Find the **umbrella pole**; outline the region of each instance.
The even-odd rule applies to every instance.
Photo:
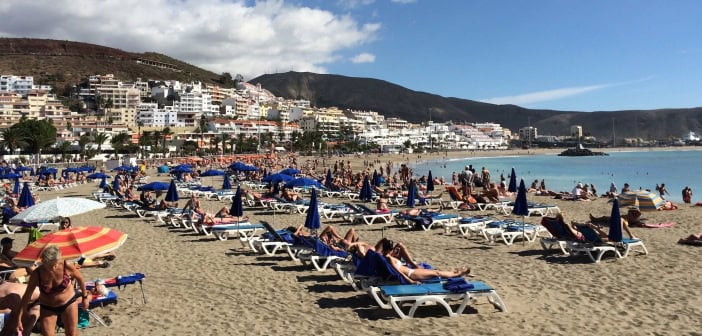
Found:
[[[526,242],[527,237],[526,239],[525,226],[525,220],[526,216],[523,216],[522,229],[523,238],[522,241],[524,246]]]

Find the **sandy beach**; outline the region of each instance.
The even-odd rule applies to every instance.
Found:
[[[679,238],[701,231],[698,221],[702,208],[683,205],[676,211],[644,212],[647,223],[676,222],[676,226],[659,229],[633,228],[634,234],[645,242],[650,255],[633,254],[623,259],[608,257],[596,265],[585,258],[565,257],[553,251],[544,251],[537,242],[507,246],[502,243],[486,244],[483,239],[444,234],[441,228],[430,231],[409,231],[394,224],[385,224],[384,236],[405,243],[418,260],[428,262],[440,269],[470,264],[476,277],[494,287],[508,306],[509,312],[498,312],[484,298],[473,305],[461,316],[449,318],[443,309],[425,307],[413,320],[402,320],[391,310],[380,309],[366,293],[355,291],[332,271],[319,272],[290,260],[286,253],[269,258],[255,253],[235,240],[225,241],[145,220],[123,209],[109,208],[74,217],[73,226],[98,225],[114,228],[129,234],[127,242],[117,251],[118,257],[107,269],[83,269],[87,280],[138,272],[146,273],[144,287],[147,303],[142,302],[138,284],[119,291],[119,304],[95,309],[96,313],[112,321],[109,327],[97,327],[93,320],[90,328],[81,331],[81,335],[237,335],[260,334],[337,335],[350,334],[375,335],[435,335],[439,334],[522,335],[601,333],[615,333],[625,335],[700,335],[702,272],[698,266],[699,248],[676,244]],[[608,216],[612,206],[604,199],[587,202],[564,201],[530,195],[529,200],[557,205],[569,220],[586,221],[589,213]],[[264,219],[279,228],[303,224],[305,215],[273,213],[264,208],[245,208],[253,223]],[[381,238],[383,225],[349,225],[338,219],[322,219],[322,225],[331,224],[343,232],[352,227],[359,231],[362,239],[374,243]],[[53,192],[39,192],[41,200],[60,196],[87,196],[97,189],[97,184],[85,184],[74,188]],[[230,203],[202,200],[204,207],[210,213]],[[430,160],[444,155],[412,154],[406,160]],[[17,249],[26,243],[27,234],[15,234]],[[401,162],[402,155],[377,157],[382,161]],[[495,213],[447,210],[464,216]],[[169,179],[150,170],[151,181]],[[447,153],[452,157],[465,157],[466,153]],[[526,222],[538,223],[541,217],[531,217]],[[529,154],[550,152],[550,150],[530,150]],[[212,185],[219,186],[222,179],[212,178]],[[525,150],[514,153],[492,152],[496,155],[520,154]],[[358,164],[365,158],[346,158]],[[329,202],[341,202],[346,200],[323,198]],[[475,155],[486,156],[487,151]]]

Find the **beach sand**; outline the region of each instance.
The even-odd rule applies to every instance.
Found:
[[[675,244],[679,238],[701,231],[698,222],[702,208],[682,205],[679,210],[643,213],[648,223],[675,221],[675,227],[660,229],[633,228],[634,234],[643,239],[650,253],[617,260],[610,256],[597,265],[587,259],[561,256],[554,251],[543,251],[537,242],[507,246],[501,243],[487,244],[480,239],[444,234],[440,227],[429,232],[409,231],[391,224],[385,225],[385,236],[405,243],[418,260],[428,262],[441,269],[470,265],[476,277],[494,287],[507,305],[508,312],[498,312],[482,298],[461,316],[449,318],[443,309],[428,307],[419,310],[417,319],[401,321],[392,310],[379,309],[365,292],[356,292],[332,271],[319,272],[290,260],[285,253],[270,257],[255,254],[236,240],[223,241],[139,218],[134,214],[113,207],[74,217],[73,226],[99,225],[114,228],[128,234],[129,238],[117,252],[118,257],[107,269],[83,269],[84,277],[89,280],[137,272],[145,273],[144,289],[148,303],[142,303],[138,283],[118,291],[119,303],[93,310],[113,323],[108,327],[97,327],[94,321],[81,335],[247,335],[251,334],[308,335],[450,335],[463,334],[486,335],[567,335],[609,333],[625,335],[700,335],[702,272],[698,266],[700,248]],[[568,220],[586,221],[589,213],[608,216],[612,206],[604,199],[587,202],[563,201],[529,195],[529,200],[558,205]],[[260,208],[248,208],[244,211],[253,221],[266,220],[278,228],[303,224],[305,215],[273,213]],[[362,240],[374,243],[382,237],[381,225],[348,225],[337,219],[322,219],[322,225],[333,224],[343,232],[352,227],[359,231]],[[88,196],[98,184],[86,184],[62,191],[38,193],[42,199],[63,196]],[[211,213],[228,204],[214,201],[202,201],[206,210]],[[16,234],[18,249],[26,243],[27,234]],[[402,156],[382,156],[381,161],[396,160]],[[165,176],[158,177],[151,171],[152,180],[168,180]],[[221,185],[221,178],[213,178],[213,185]],[[534,216],[526,221],[536,223],[540,220]],[[466,216],[482,212],[459,212]],[[357,165],[364,158],[352,158]],[[323,199],[334,203],[343,200]]]

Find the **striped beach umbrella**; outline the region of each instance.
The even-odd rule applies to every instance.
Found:
[[[640,211],[654,211],[658,209],[663,205],[665,201],[657,194],[649,191],[643,190],[637,190],[633,191],[625,192],[617,196],[619,203],[619,207],[630,206],[638,206]]]
[[[94,227],[78,227],[50,233],[30,244],[17,254],[13,260],[16,264],[26,266],[33,264],[40,261],[42,252],[49,246],[54,245],[58,247],[61,252],[62,259],[75,259],[81,257],[88,258],[95,255],[115,250],[121,246],[127,239],[127,235],[119,231],[109,228],[93,226]]]

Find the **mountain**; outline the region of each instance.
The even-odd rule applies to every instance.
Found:
[[[571,125],[581,125],[584,133],[605,139],[612,138],[613,122],[616,138],[629,137],[639,137],[645,139],[664,139],[670,137],[679,137],[689,131],[698,131],[702,129],[702,108],[586,112],[528,109],[513,105],[498,105],[416,91],[383,80],[311,73],[288,72],[260,76],[249,81],[253,84],[260,84],[277,96],[295,99],[308,99],[313,106],[324,107],[334,106],[345,109],[372,110],[389,117],[399,117],[415,123],[426,121],[430,118],[435,121],[474,122],[496,122],[514,131],[530,124],[538,128],[538,134],[569,135]]]
[[[171,79],[183,81],[199,81],[212,84],[219,80],[219,75],[165,55],[150,52],[142,53],[134,53],[112,48],[87,43],[42,39],[14,38],[0,38],[0,74],[25,75],[33,76],[36,84],[46,84],[51,85],[60,93],[64,90],[64,86],[77,84],[90,75],[101,74],[113,74],[118,78],[127,80],[146,79],[162,80]]]

